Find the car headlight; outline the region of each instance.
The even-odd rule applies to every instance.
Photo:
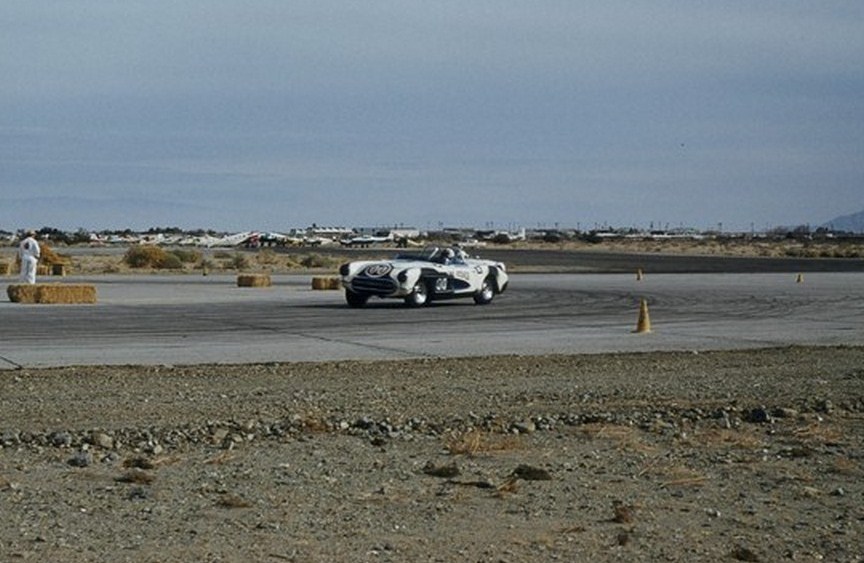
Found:
[[[350,270],[350,265],[349,263],[345,263],[340,266],[339,271],[340,275],[344,277],[348,275]]]
[[[408,278],[408,274],[407,270],[403,270],[397,274],[397,279],[399,282],[404,284],[407,280]]]

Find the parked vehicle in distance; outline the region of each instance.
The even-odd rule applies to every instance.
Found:
[[[346,302],[352,307],[363,307],[371,297],[403,299],[408,306],[418,307],[425,305],[432,301],[471,297],[477,305],[491,304],[495,296],[506,290],[509,280],[505,265],[500,262],[469,257],[459,248],[429,247],[418,251],[401,253],[391,260],[373,261],[356,261],[344,264],[340,268],[341,283],[345,289]]]

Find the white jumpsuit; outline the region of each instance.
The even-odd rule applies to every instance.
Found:
[[[20,242],[18,253],[21,260],[21,265],[20,278],[22,283],[35,284],[36,280],[37,263],[41,253],[39,245],[33,237],[28,237]]]

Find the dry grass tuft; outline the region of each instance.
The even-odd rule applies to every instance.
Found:
[[[858,475],[860,472],[860,468],[857,462],[845,456],[837,456],[834,460],[830,470],[831,471],[838,474],[851,475]]]
[[[224,508],[248,508],[252,506],[251,502],[236,494],[228,493],[223,493],[217,501],[217,505]]]
[[[831,445],[841,443],[843,438],[842,432],[835,427],[824,424],[814,423],[805,427],[796,429],[793,434],[798,439],[808,443],[814,443]]]
[[[517,436],[509,435],[503,436],[477,430],[473,430],[463,433],[455,433],[447,438],[445,447],[451,455],[463,455],[474,456],[483,453],[487,453],[516,450],[521,446],[521,442]]]
[[[647,461],[641,470],[637,473],[637,477],[650,476],[661,479],[660,486],[663,488],[676,487],[699,486],[709,479],[708,477],[688,467],[678,464],[674,460],[658,457]]]
[[[646,454],[650,454],[655,452],[657,448],[643,441],[641,431],[637,428],[629,426],[619,425],[601,424],[586,424],[579,427],[577,432],[586,437],[592,439],[605,439],[616,443],[623,450]]]
[[[583,424],[578,429],[581,435],[595,439],[599,439],[603,438],[623,441],[630,440],[636,431],[633,427],[620,425],[614,425],[597,423]]]
[[[756,432],[744,429],[711,429],[700,433],[694,437],[691,445],[695,445],[708,448],[731,447],[750,450],[756,450],[764,447],[765,443],[764,438]]]
[[[212,458],[205,460],[204,463],[208,465],[222,465],[232,461],[236,457],[228,451],[225,451]]]
[[[708,480],[708,477],[699,473],[689,468],[679,466],[668,468],[668,475],[669,478],[661,483],[661,488],[701,486]]]
[[[519,492],[519,479],[513,476],[501,485],[497,487],[496,492],[496,496],[502,497],[508,494],[513,494]]]

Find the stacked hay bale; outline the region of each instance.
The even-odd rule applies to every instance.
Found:
[[[339,277],[335,276],[317,276],[312,278],[312,290],[337,290],[341,288],[341,282]]]
[[[14,284],[7,287],[7,294],[11,302],[31,304],[89,304],[96,303],[97,298],[95,286],[87,284]]]
[[[237,278],[237,287],[257,288],[272,287],[272,282],[270,274],[262,273],[256,274],[240,274]]]

